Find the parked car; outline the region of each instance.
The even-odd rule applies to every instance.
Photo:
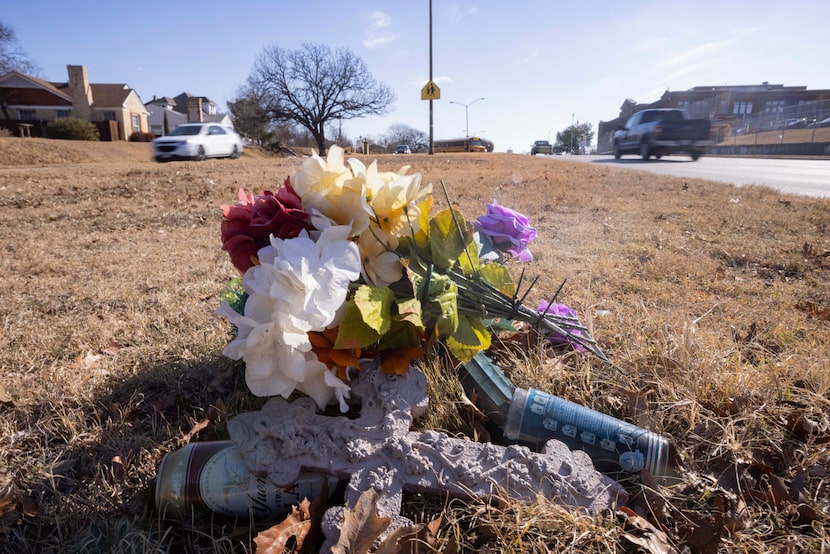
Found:
[[[411,150],[409,146],[407,145],[398,145],[395,150],[393,154],[411,154]]]
[[[806,128],[808,124],[808,120],[805,118],[792,118],[785,121],[784,129],[797,129]]]
[[[153,157],[158,162],[164,162],[174,160],[196,160],[201,161],[211,157],[227,157],[233,159],[238,158],[244,149],[241,137],[231,127],[215,123],[187,123],[178,126],[168,135],[156,138],[152,143]]]
[[[830,127],[830,117],[826,118],[818,121],[816,121],[808,125],[809,127],[814,128],[823,128]]]

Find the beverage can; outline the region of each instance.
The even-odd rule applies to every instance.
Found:
[[[559,440],[572,449],[581,449],[588,453],[598,471],[611,474],[624,473],[636,473],[645,469],[655,476],[665,475],[668,463],[669,444],[666,438],[645,429],[583,406],[532,388],[526,389],[515,388],[504,426],[505,435],[508,440],[532,444],[538,446],[551,439]]]
[[[163,519],[171,521],[182,521],[196,514],[213,512],[225,516],[264,519],[288,514],[292,508],[305,498],[312,500],[320,494],[324,483],[328,483],[330,495],[334,492],[338,481],[335,477],[301,471],[297,482],[290,486],[282,488],[274,485],[264,476],[258,476],[250,472],[240,456],[236,446],[232,441],[216,441],[212,442],[191,443],[176,451],[165,454],[158,469],[155,496],[156,508]]]

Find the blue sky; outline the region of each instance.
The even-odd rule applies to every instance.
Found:
[[[614,119],[626,97],[643,102],[655,101],[666,89],[683,90],[700,85],[741,85],[765,82],[830,89],[830,3],[825,0],[778,2],[763,0],[592,2],[474,0],[469,1],[433,0],[433,79],[441,88],[441,99],[434,101],[434,138],[464,136],[469,116],[469,131],[494,141],[497,151],[527,151],[533,140],[551,138],[575,121],[592,123],[595,132],[600,120]],[[92,83],[127,83],[146,101],[183,92],[210,97],[225,111],[263,48],[273,44],[292,49],[307,41],[351,50],[365,61],[373,77],[396,90],[394,109],[387,115],[343,122],[343,131],[353,138],[381,135],[398,122],[429,132],[429,102],[420,100],[420,90],[429,78],[429,0],[402,2],[367,0],[355,2],[321,0],[316,2],[227,0],[118,2],[94,0],[72,3],[72,9],[52,0],[2,1],[1,20],[15,29],[20,46],[42,67],[45,79],[66,81],[66,65],[86,65]]]

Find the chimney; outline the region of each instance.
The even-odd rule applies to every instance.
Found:
[[[73,115],[79,119],[90,120],[91,116],[91,106],[93,102],[92,93],[85,66],[68,65],[67,68],[69,79],[69,89],[72,102],[72,107]]]
[[[188,122],[203,122],[202,99],[199,97],[187,97],[187,118]]]

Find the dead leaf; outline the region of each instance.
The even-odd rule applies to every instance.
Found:
[[[795,304],[795,308],[808,314],[808,317],[814,318],[825,321],[830,321],[830,307],[821,308],[814,302],[808,301]]]
[[[296,542],[296,549],[300,549],[311,527],[311,520],[309,512],[310,502],[305,498],[298,506],[292,506],[292,512],[280,523],[258,534],[254,539],[258,554],[283,554],[289,540],[293,537]]]
[[[332,549],[332,554],[367,554],[374,543],[389,526],[392,518],[378,516],[376,510],[378,492],[371,488],[361,494],[354,508],[345,510],[343,523],[338,542]]]
[[[442,542],[438,538],[438,531],[443,517],[439,514],[437,518],[427,523],[417,524],[395,529],[380,545],[374,554],[429,554],[443,551]]]
[[[210,419],[205,419],[193,425],[191,429],[183,438],[185,442],[190,442],[198,433],[207,428],[210,423]]]
[[[489,432],[484,425],[488,418],[484,412],[476,405],[477,395],[475,391],[471,400],[462,389],[461,396],[461,403],[458,410],[462,412],[462,416],[471,428],[473,435],[473,440],[477,442],[490,442],[491,437]]]
[[[637,514],[628,507],[623,506],[617,511],[618,515],[622,516],[627,524],[633,527],[633,532],[623,532],[622,535],[626,540],[643,548],[653,554],[679,554],[678,550],[674,548],[670,542],[666,533],[652,525],[649,521]]]

